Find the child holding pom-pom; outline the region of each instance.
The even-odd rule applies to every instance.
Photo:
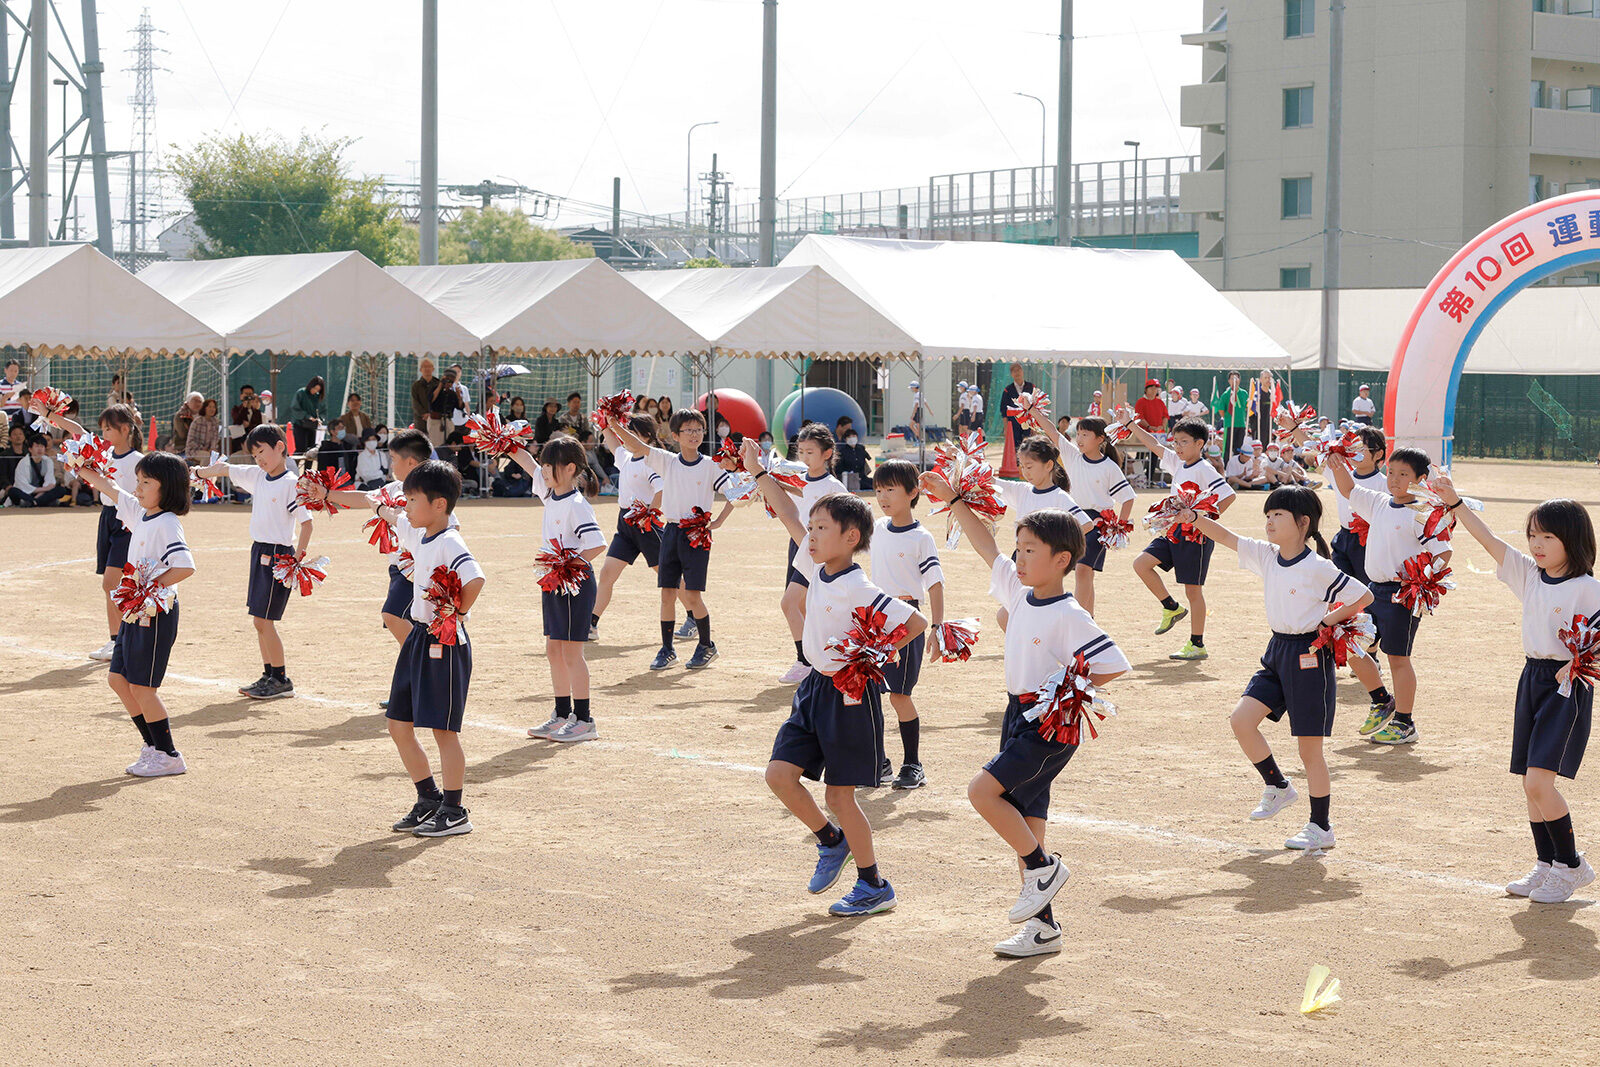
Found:
[[[1287,712],[1291,733],[1296,739],[1310,794],[1311,818],[1303,829],[1285,842],[1285,848],[1300,850],[1329,849],[1336,844],[1330,821],[1331,783],[1323,746],[1331,731],[1336,705],[1336,654],[1318,635],[1322,629],[1343,625],[1373,603],[1373,593],[1328,560],[1329,548],[1319,529],[1323,507],[1314,489],[1287,485],[1273,490],[1264,503],[1266,541],[1247,538],[1192,510],[1178,515],[1179,521],[1190,522],[1211,539],[1238,552],[1240,568],[1254,573],[1264,581],[1265,618],[1273,633],[1260,663],[1229,719],[1241,748],[1263,778],[1264,789],[1260,803],[1249,815],[1256,820],[1271,818],[1299,797],[1277,765],[1260,727],[1265,719],[1279,721]]]
[[[1530,554],[1518,551],[1497,537],[1478,514],[1464,506],[1447,473],[1433,477],[1432,486],[1460,523],[1488,552],[1497,565],[1496,574],[1523,603],[1522,634],[1526,661],[1517,687],[1510,772],[1522,777],[1538,861],[1529,874],[1507,886],[1507,892],[1543,903],[1559,903],[1595,880],[1594,868],[1577,850],[1569,806],[1557,788],[1557,775],[1573,780],[1579,768],[1590,732],[1597,662],[1593,629],[1600,625],[1600,582],[1593,575],[1597,541],[1590,516],[1582,504],[1568,499],[1548,500],[1530,511],[1525,526]]]
[[[1074,442],[1044,415],[1035,412],[1034,424],[1041,433],[1054,442],[1059,451],[1077,502],[1095,522],[1085,532],[1085,550],[1076,567],[1074,590],[1079,604],[1093,616],[1095,605],[1094,573],[1103,571],[1108,549],[1102,531],[1108,511],[1117,523],[1128,524],[1136,495],[1121,466],[1121,456],[1107,435],[1107,424],[1103,418],[1090,416],[1078,419]]]
[[[988,526],[964,503],[954,502],[951,509],[972,547],[991,569],[990,595],[1010,612],[1005,638],[1004,676],[1008,694],[1000,750],[968,784],[971,805],[1016,853],[1023,884],[1009,921],[1024,924],[1017,934],[995,945],[995,953],[1009,958],[1060,952],[1063,932],[1053,917],[1051,902],[1070,874],[1059,856],[1044,851],[1051,785],[1072,758],[1079,744],[1051,736],[1044,721],[1033,721],[1025,711],[1060,667],[1083,665],[1082,685],[1099,687],[1130,669],[1127,658],[1066,590],[1065,583],[1085,549],[1081,525],[1064,510],[1046,509],[1031,513],[1017,522],[1015,560],[1002,555]],[[951,500],[956,491],[940,476],[931,472],[922,476],[922,486],[934,499]]]
[[[642,555],[650,570],[658,571],[661,542],[663,480],[647,461],[647,453],[632,453],[609,424],[603,429],[604,438],[613,448],[618,470],[618,520],[598,579],[599,585],[591,621],[590,640],[597,639],[599,623],[611,599],[615,583],[623,571]],[[656,444],[655,418],[646,414],[636,414],[627,419],[626,424],[635,436],[651,448]]]

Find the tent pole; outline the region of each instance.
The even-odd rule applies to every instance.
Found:
[[[716,349],[714,345],[708,350],[707,367],[708,388],[707,393],[707,415],[708,431],[703,440],[710,443],[710,454],[714,456],[720,443],[716,438],[716,410],[717,406],[716,387]]]
[[[222,443],[224,460],[228,458],[232,451],[229,445],[229,437],[226,429],[231,423],[231,407],[229,393],[230,363],[227,351],[223,350],[219,356],[221,382],[220,387],[218,419],[223,428],[219,443]],[[223,411],[226,406],[230,411]]]
[[[923,405],[922,401],[923,391],[926,387],[925,364],[924,357],[920,350],[916,354],[916,366],[918,388],[914,395],[914,416],[919,413]],[[928,429],[924,422],[919,438],[919,469],[926,469],[926,440]],[[913,418],[913,425],[917,424]]]

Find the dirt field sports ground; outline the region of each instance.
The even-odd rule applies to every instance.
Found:
[[[966,546],[945,554],[949,614],[984,617],[981,655],[967,665],[926,667],[919,690],[927,789],[863,794],[899,910],[863,921],[835,920],[804,888],[816,851],[759,778],[791,692],[774,681],[792,656],[778,604],[784,534],[758,507],[741,509],[717,536],[708,598],[722,658],[707,672],[649,674],[658,603],[649,571],[629,571],[591,656],[601,742],[568,748],[524,738],[551,706],[530,569],[540,520],[533,505],[464,504],[462,530],[490,576],[472,625],[476,667],[465,734],[473,835],[430,842],[387,832],[413,797],[373,701],[385,694],[396,647],[377,621],[383,566],[351,513],[323,522],[312,546],[334,558],[328,584],[291,607],[283,628],[298,699],[256,705],[234,693],[261,670],[244,609],[245,508],[202,507],[185,520],[200,572],[182,588],[183,627],[164,691],[190,774],[148,782],[123,775],[138,739],[87,652],[104,641],[91,510],[1,514],[0,731],[7,740],[0,804],[0,1062],[8,1064],[521,1063],[763,1064],[972,1061],[1057,1064],[1504,1063],[1509,1054],[1549,1051],[1565,1062],[1593,1062],[1600,1031],[1600,915],[1593,886],[1567,905],[1534,906],[1500,891],[1533,860],[1519,783],[1506,770],[1520,642],[1516,604],[1474,542],[1458,541],[1458,585],[1418,636],[1420,745],[1388,749],[1357,738],[1365,694],[1346,678],[1331,756],[1338,849],[1299,859],[1279,847],[1306,819],[1304,802],[1265,825],[1246,821],[1261,788],[1225,722],[1266,641],[1259,585],[1219,548],[1211,577],[1208,662],[1168,662],[1182,635],[1152,636],[1156,610],[1130,570],[1136,547],[1114,554],[1100,585],[1100,619],[1135,665],[1107,694],[1122,708],[1057,781],[1051,841],[1074,872],[1055,907],[1069,942],[1061,956],[1009,963],[991,955],[1016,890],[1011,854],[967,805],[964,783],[994,750],[1004,701],[999,638],[981,564]],[[1457,483],[1487,502],[1492,527],[1518,537],[1529,505],[1551,495],[1596,496],[1594,469],[1462,462]],[[1600,843],[1599,752],[1568,791],[1582,848]],[[1321,1017],[1297,1013],[1307,969],[1321,961],[1343,982],[1344,1004]],[[1234,529],[1260,537],[1260,494],[1227,515]],[[1286,772],[1301,772],[1285,727],[1268,730]],[[598,508],[609,535],[616,505]]]

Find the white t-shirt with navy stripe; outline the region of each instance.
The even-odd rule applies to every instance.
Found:
[[[1203,456],[1192,463],[1184,464],[1173,449],[1169,448],[1162,453],[1161,468],[1171,476],[1170,494],[1175,496],[1185,485],[1192,485],[1197,488],[1200,496],[1215,494],[1220,502],[1236,495],[1232,487],[1228,485],[1225,477]]]
[[[584,551],[606,545],[606,540],[600,529],[592,505],[575,487],[563,494],[551,493],[545,497],[541,533],[543,545],[554,541],[562,547]]]
[[[465,544],[459,529],[450,527],[430,537],[413,526],[401,515],[396,527],[401,546],[410,551],[415,561],[413,598],[410,613],[411,619],[426,626],[436,618],[433,606],[426,598],[435,571],[440,565],[456,572],[464,587],[477,579],[485,577],[484,572]]]
[[[992,566],[989,594],[1007,610],[1009,617],[1005,634],[1005,678],[1007,691],[1015,696],[1033,692],[1061,667],[1071,662],[1082,651],[1093,673],[1106,674],[1129,670],[1129,660],[1070,593],[1041,600],[1019,580],[1015,562],[1000,554]]]
[[[1357,474],[1352,468],[1351,473],[1355,485],[1378,492],[1387,492],[1387,478],[1381,468],[1375,468],[1373,472],[1366,475]],[[1337,482],[1334,482],[1334,493],[1340,528],[1350,529],[1353,512],[1349,498],[1338,491]]]
[[[227,475],[234,484],[251,495],[251,516],[249,531],[252,541],[276,545],[290,545],[295,542],[297,525],[312,522],[312,516],[299,505],[297,489],[298,473],[291,463],[277,476],[269,476],[257,465],[227,464]]]
[[[909,597],[920,602],[925,600],[928,589],[944,582],[935,536],[914,519],[906,526],[895,526],[888,517],[883,517],[875,523],[870,550],[872,581],[887,595],[897,598]]]
[[[619,471],[618,484],[618,506],[624,512],[641,500],[648,504],[663,487],[662,477],[651,468],[645,456],[636,456],[627,449],[620,446],[614,453]]]
[[[1090,460],[1067,436],[1060,438],[1063,465],[1067,471],[1074,496],[1082,507],[1093,513],[1108,509],[1115,510],[1122,502],[1135,500],[1136,494],[1121,468],[1106,455],[1097,460]]]
[[[835,673],[846,664],[835,653],[826,649],[827,643],[842,637],[852,625],[854,608],[869,607],[885,615],[885,630],[892,630],[909,619],[913,611],[910,605],[888,595],[868,578],[858,565],[853,563],[844,570],[830,574],[804,550],[796,554],[794,566],[809,582],[806,594],[806,616],[803,631],[803,647],[808,661],[818,670],[826,674]]]
[[[1581,615],[1592,623],[1600,620],[1600,579],[1583,575],[1561,578],[1548,578],[1531,557],[1509,547],[1495,574],[1523,602],[1522,632],[1525,655],[1532,658],[1569,660],[1572,653],[1560,641],[1559,632],[1572,626],[1574,616]]]
[[[144,456],[137,448],[130,448],[128,452],[122,453],[111,452],[111,459],[113,467],[112,479],[119,488],[130,493],[135,493],[137,488],[137,466]],[[100,503],[109,506],[117,506],[118,500],[110,494],[100,493]]]
[[[1068,512],[1084,527],[1092,526],[1094,520],[1065,489],[1053,485],[1041,490],[1027,482],[1002,479],[996,479],[995,484],[1006,505],[1016,512],[1016,520],[1038,511],[1051,508]]]
[[[117,517],[131,532],[127,558],[130,563],[155,562],[157,575],[171,568],[195,568],[195,560],[187,544],[181,520],[178,516],[166,511],[146,512],[135,495],[118,486],[117,491]]]
[[[1397,582],[1403,563],[1426,550],[1437,554],[1452,549],[1449,541],[1436,538],[1424,538],[1422,525],[1418,523],[1411,509],[1397,502],[1387,493],[1358,486],[1352,488],[1349,499],[1353,512],[1368,521],[1370,529],[1366,546],[1365,567],[1369,580],[1375,582]]]
[[[390,480],[385,487],[391,498],[404,499],[404,489],[403,482],[399,480]],[[404,546],[402,546],[388,556],[390,564],[397,567],[401,567],[400,554]],[[460,526],[455,514],[451,513],[448,518],[447,523],[449,527],[454,528]],[[368,493],[369,499],[376,499],[377,493]],[[404,509],[397,509],[403,522]],[[395,526],[398,531],[398,522]],[[375,506],[375,515],[377,511]]]
[[[797,506],[802,522],[808,522],[811,509],[818,499],[834,493],[848,493],[846,487],[834,475],[825,473],[824,475],[814,478],[807,473],[805,485],[801,488]]]
[[[1274,544],[1240,536],[1237,548],[1240,568],[1262,577],[1264,584],[1265,617],[1270,629],[1283,634],[1314,633],[1333,604],[1351,604],[1366,592],[1366,587],[1308,546],[1293,559],[1285,559]]]
[[[696,453],[696,460],[688,463],[679,455],[660,448],[651,448],[644,461],[662,477],[662,505],[663,519],[668,523],[676,523],[689,516],[695,507],[711,512],[715,492],[722,489],[731,475],[702,454]]]

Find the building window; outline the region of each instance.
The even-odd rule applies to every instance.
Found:
[[[1548,95],[1546,82],[1542,80],[1532,80],[1530,87],[1530,102],[1532,108],[1544,108],[1548,106]]]
[[[1311,289],[1310,273],[1312,269],[1308,266],[1280,268],[1280,289]]]
[[[1312,178],[1308,177],[1282,179],[1282,219],[1302,219],[1311,217]]]
[[[1294,129],[1310,127],[1313,121],[1313,89],[1309,87],[1298,87],[1283,90],[1283,129]]]
[[[1285,38],[1303,37],[1312,35],[1314,28],[1314,0],[1285,0]]]
[[[1543,176],[1535,174],[1529,176],[1529,203],[1532,204],[1544,199],[1543,194],[1544,180]]]

